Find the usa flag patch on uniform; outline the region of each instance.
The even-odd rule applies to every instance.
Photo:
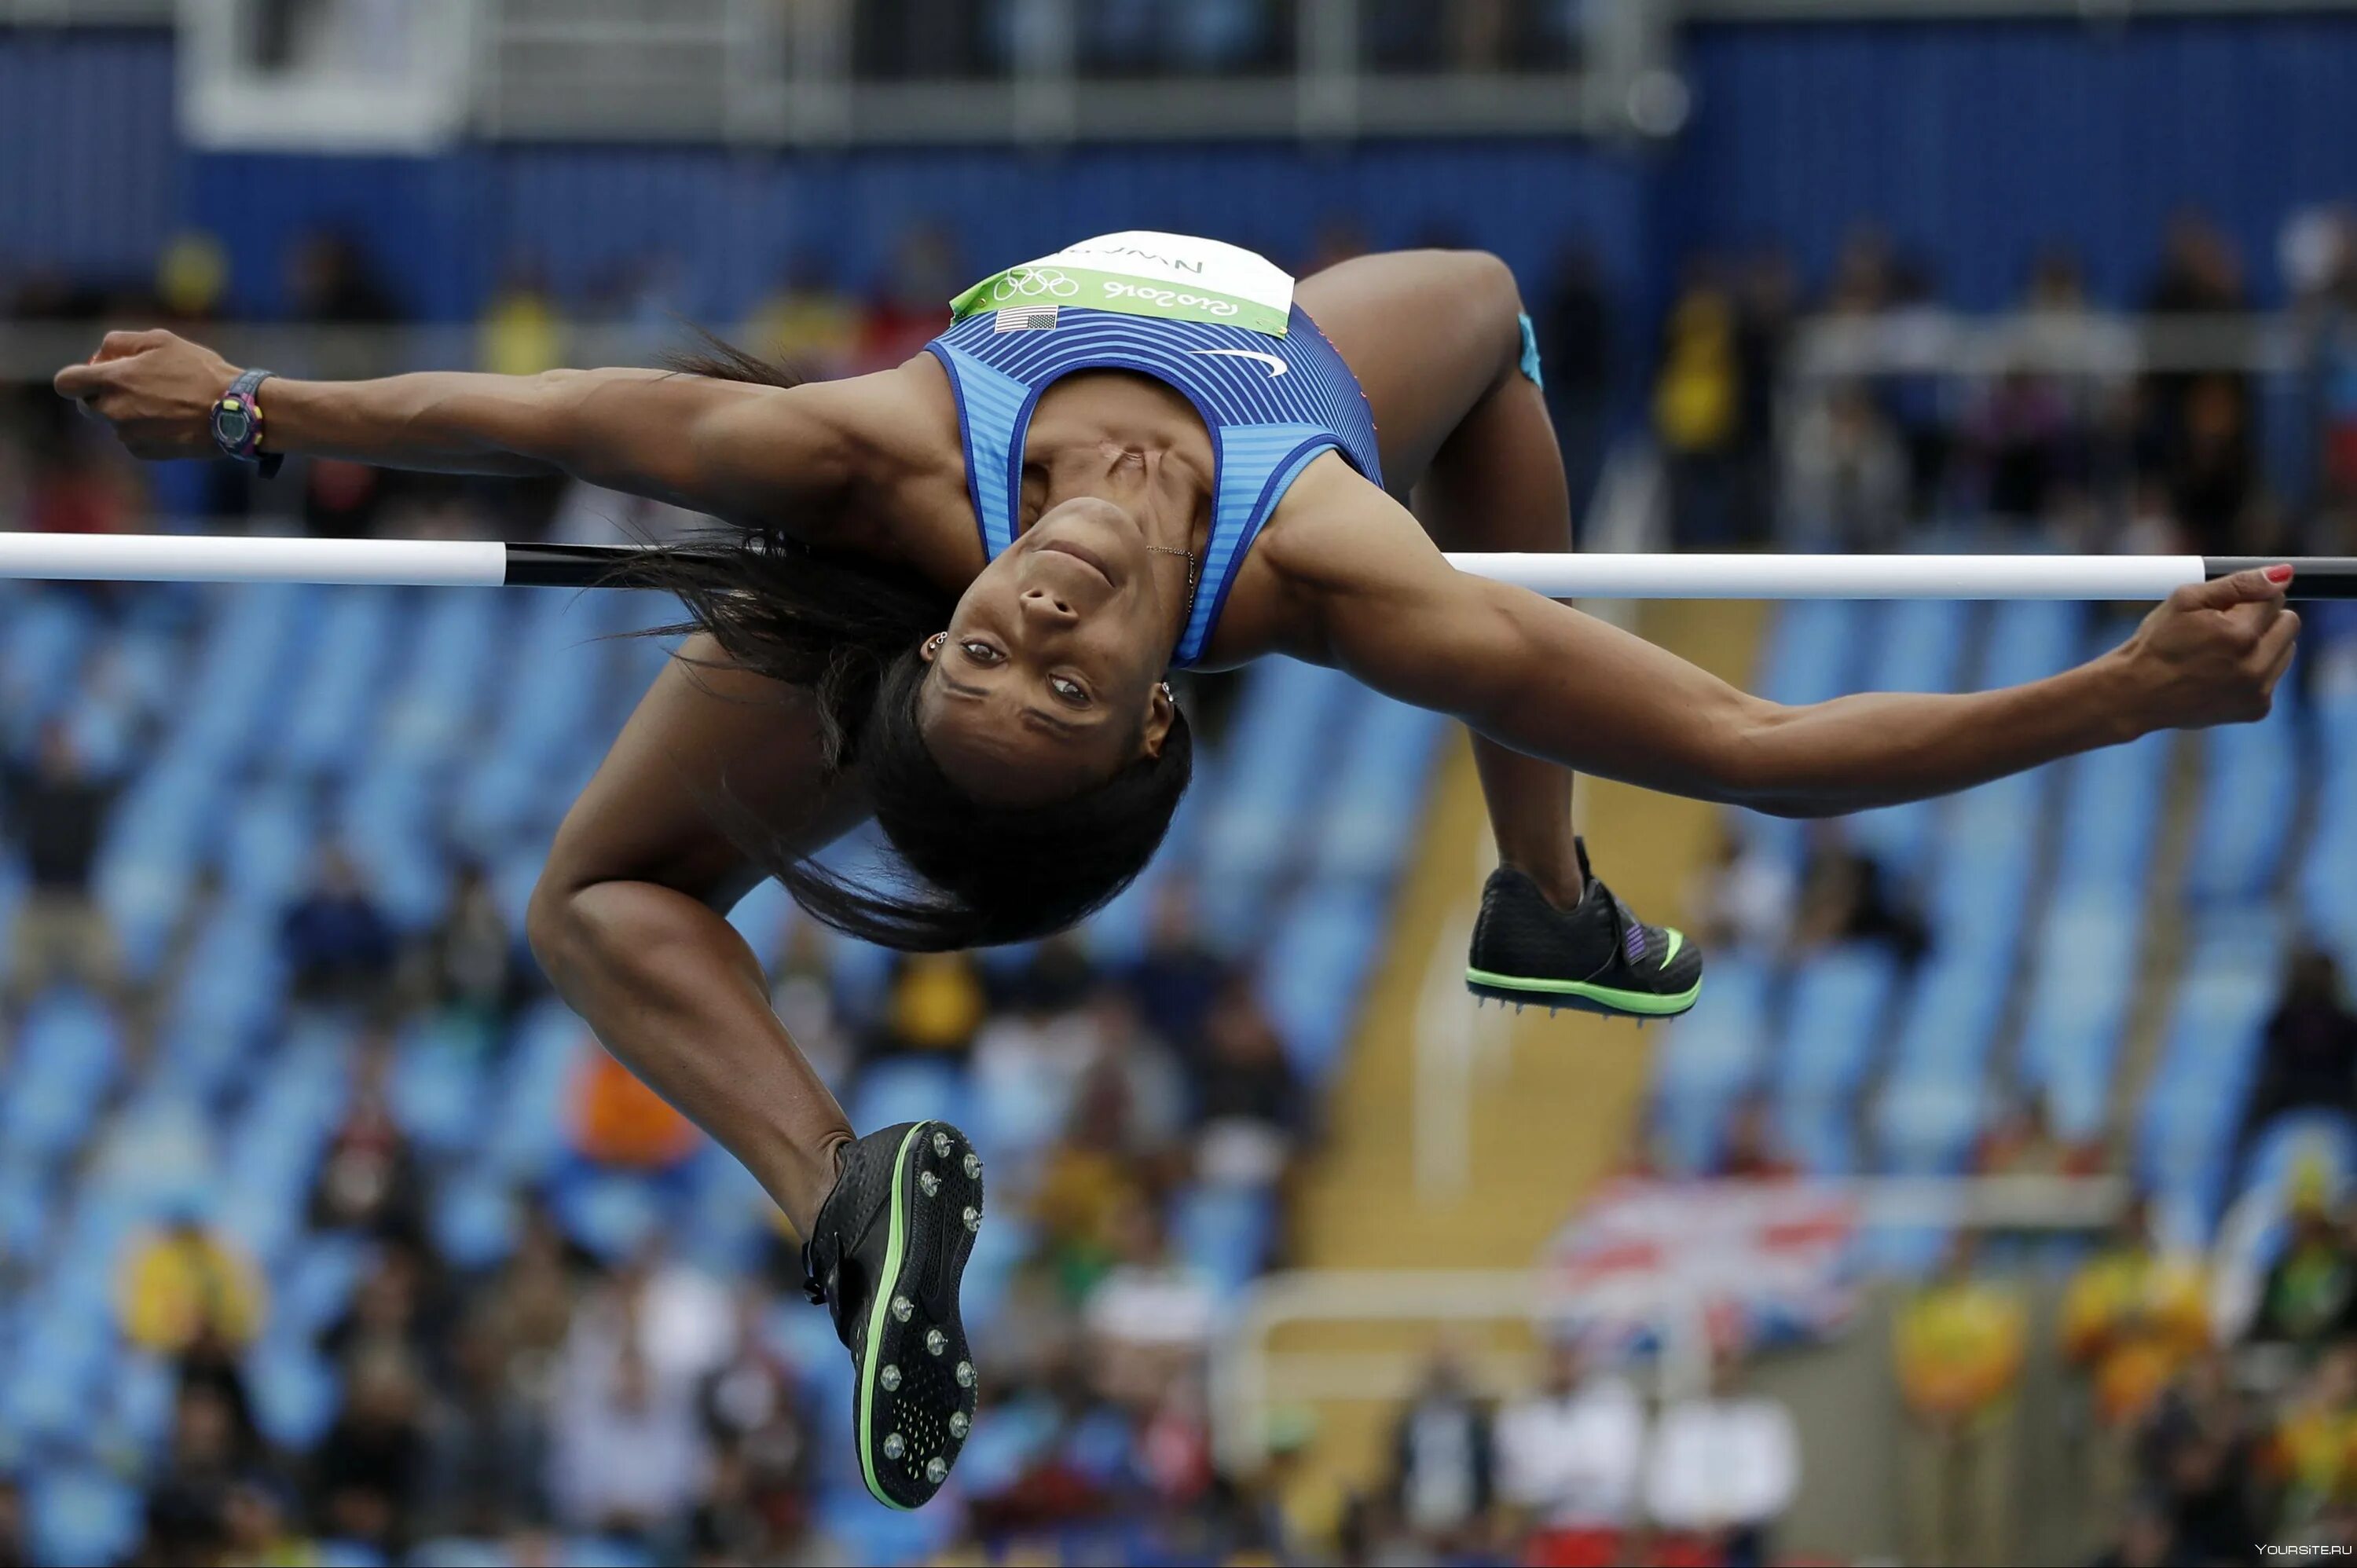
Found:
[[[1053,329],[1058,324],[1060,306],[1051,304],[1038,306],[1016,306],[1000,308],[996,313],[994,331],[1003,333],[1007,332]]]

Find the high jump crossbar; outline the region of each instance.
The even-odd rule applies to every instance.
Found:
[[[2156,601],[2179,587],[2287,559],[2295,568],[2293,599],[2357,599],[2357,557],[2255,557],[2164,555],[1599,553],[1453,553],[1446,558],[1461,571],[1566,599],[2018,599]],[[0,578],[449,586],[630,586],[630,563],[645,553],[640,547],[518,543],[486,541],[346,540],[216,535],[109,535],[0,532]]]

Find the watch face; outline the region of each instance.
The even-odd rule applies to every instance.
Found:
[[[233,447],[242,445],[250,435],[252,424],[250,414],[242,403],[226,402],[217,407],[214,419],[214,430],[217,440],[226,446]]]

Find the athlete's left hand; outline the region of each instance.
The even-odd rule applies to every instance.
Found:
[[[52,381],[58,394],[79,401],[94,415],[106,421],[134,456],[151,460],[215,456],[210,423],[213,408],[239,372],[215,351],[165,330],[109,332],[89,362],[65,367]]]

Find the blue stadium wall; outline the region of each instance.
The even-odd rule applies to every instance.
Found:
[[[946,224],[974,271],[1089,231],[1136,225],[1205,230],[1297,258],[1325,223],[1349,213],[1378,246],[1440,237],[1497,248],[1534,280],[1566,239],[1586,235],[1625,290],[1650,303],[1690,249],[1785,243],[1814,276],[1854,220],[1880,219],[1902,242],[1938,258],[1945,287],[1968,304],[2007,298],[2037,248],[2059,241],[2079,251],[2104,294],[2133,294],[2169,208],[2190,199],[2222,218],[2243,241],[2256,285],[2272,288],[2275,232],[2291,207],[2357,193],[2357,15],[2141,22],[2116,28],[2020,22],[1698,27],[1685,40],[1698,105],[1692,127],[1672,149],[1639,153],[1548,144],[1378,144],[1349,150],[1220,146],[1094,149],[1063,155],[964,151],[885,152],[796,158],[712,149],[481,147],[432,159],[187,155],[171,136],[172,54],[162,35],[0,30],[0,273],[35,265],[140,276],[164,236],[184,224],[212,229],[230,247],[238,306],[266,314],[277,306],[286,242],[320,222],[350,227],[397,261],[391,282],[420,316],[464,318],[511,263],[534,264],[569,293],[657,252],[682,252],[686,308],[722,318],[754,296],[796,249],[825,250],[854,285],[880,274],[890,238],[918,218]]]

